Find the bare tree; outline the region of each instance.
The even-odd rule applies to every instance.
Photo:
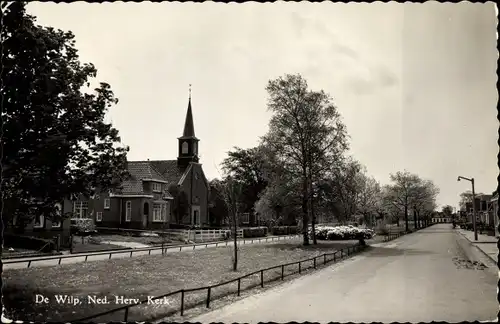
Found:
[[[242,192],[242,184],[232,178],[233,177],[227,176],[222,183],[222,189],[221,191],[229,213],[229,217],[234,239],[234,248],[233,267],[233,271],[237,271],[238,257],[237,233],[238,225],[238,214],[240,209],[241,201],[240,203]]]
[[[388,197],[391,201],[391,203],[395,205],[404,211],[405,226],[405,230],[409,231],[408,213],[409,209],[413,206],[413,196],[415,192],[415,188],[421,180],[416,174],[412,174],[405,170],[404,172],[399,171],[396,173],[390,175],[390,178],[393,183],[394,184],[388,187]]]
[[[430,208],[434,211],[436,204],[436,198],[439,192],[439,190],[431,180],[423,180],[419,179],[412,188],[412,193],[411,200],[412,206],[414,210],[414,223],[416,228],[418,228],[420,223],[420,217],[423,211]]]
[[[381,187],[377,180],[372,177],[368,177],[365,173],[360,173],[357,179],[359,191],[357,195],[357,209],[359,213],[363,215],[365,222],[369,222],[372,227],[374,224],[374,215],[379,211],[381,204]]]

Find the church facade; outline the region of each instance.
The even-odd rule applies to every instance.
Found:
[[[209,223],[208,214],[209,185],[199,160],[198,150],[199,140],[195,135],[192,109],[190,97],[182,136],[178,138],[178,158],[171,160],[158,160],[128,161],[127,167],[131,177],[123,182],[119,189],[97,195],[87,200],[81,198],[72,202],[73,212],[76,218],[93,218],[97,227],[127,228],[134,229],[151,229],[168,228],[177,225],[205,225]]]

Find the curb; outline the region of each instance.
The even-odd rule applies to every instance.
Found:
[[[456,231],[456,233],[458,233],[469,242],[470,245],[474,247],[478,250],[485,256],[490,259],[493,263],[497,264],[497,261],[487,253],[483,250],[477,246],[475,242],[471,241],[468,237],[461,232],[460,231]],[[492,242],[486,242],[489,243],[494,243]],[[482,242],[477,242],[477,243],[481,243]]]

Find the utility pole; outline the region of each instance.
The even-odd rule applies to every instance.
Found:
[[[462,180],[460,179],[466,180],[471,182],[472,186],[472,196],[473,216],[473,221],[474,239],[476,241],[478,241],[478,237],[476,221],[476,217],[475,190],[475,183],[474,178],[467,178],[462,176],[458,176],[457,182],[458,181]]]

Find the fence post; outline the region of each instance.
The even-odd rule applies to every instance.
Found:
[[[300,260],[298,264],[299,266],[299,274],[301,274],[301,264]]]
[[[316,269],[316,257],[313,259],[314,263],[314,269]]]
[[[132,257],[132,255],[133,251],[130,252],[130,257]]]
[[[88,257],[88,255],[86,255],[85,258],[85,263],[87,261]]]
[[[128,320],[129,307],[128,306],[125,310],[124,321],[125,322],[129,321]]]
[[[149,255],[151,255],[151,248],[149,251]]]
[[[282,265],[281,268],[281,280],[284,280],[284,265]]]
[[[324,259],[324,264],[326,264],[326,254],[323,255]]]
[[[32,261],[30,260],[28,263],[27,269],[28,268],[29,268],[31,264]]]
[[[264,287],[263,274],[263,270],[260,271],[261,283],[261,287]]]
[[[206,306],[208,309],[210,305],[210,303],[211,287],[208,287],[207,293],[207,297]]]
[[[162,251],[162,256],[164,253],[164,242],[162,242],[162,247],[161,245]]]
[[[333,260],[335,264],[336,260],[336,256],[337,252],[338,251],[334,252],[334,260]]]
[[[112,253],[109,254],[109,259],[111,259]]]
[[[240,292],[241,282],[241,278],[238,278],[238,284],[237,295],[240,296]]]
[[[184,310],[184,290],[181,290],[181,304],[180,315],[183,316]]]
[[[60,266],[62,258],[59,258],[59,261],[58,263]]]

